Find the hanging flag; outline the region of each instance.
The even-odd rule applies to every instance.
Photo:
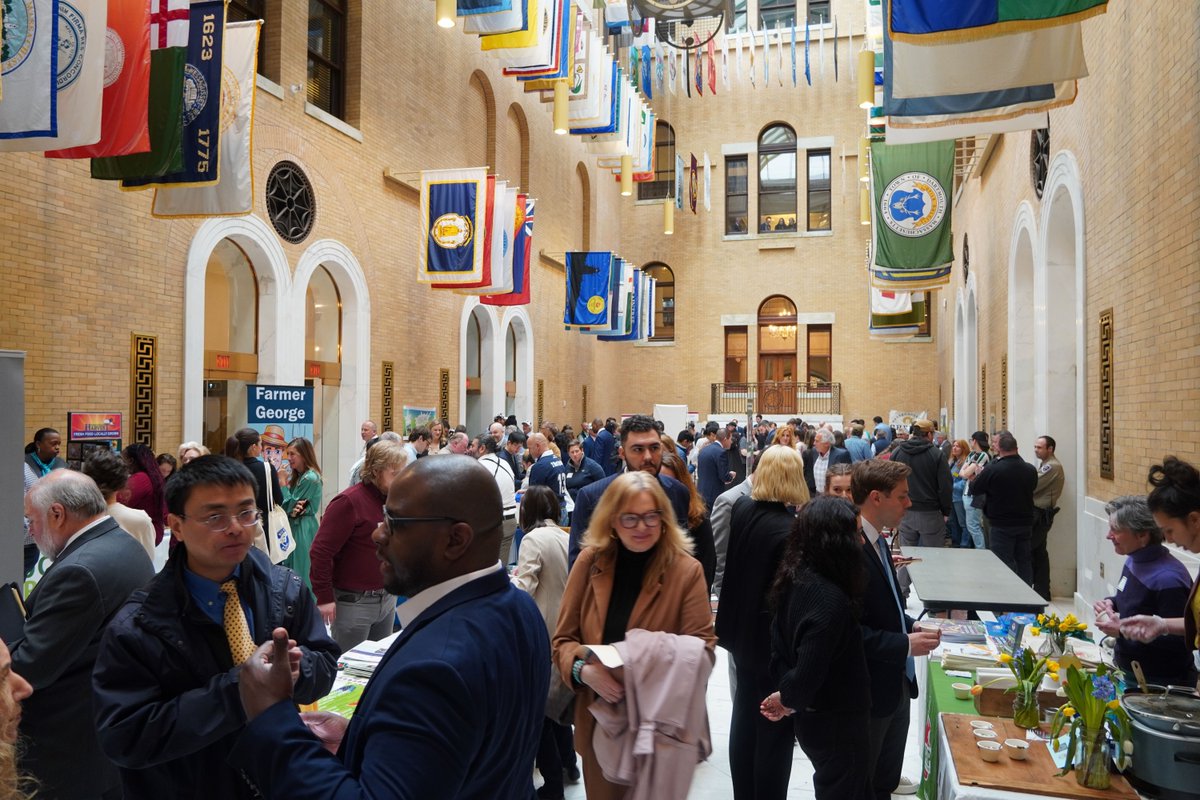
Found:
[[[245,215],[253,210],[252,138],[258,43],[261,20],[227,23],[225,34],[220,104],[219,179],[215,184],[197,187],[188,186],[161,188],[155,191],[152,213],[154,217],[199,217]]]
[[[911,313],[913,297],[911,293],[885,290],[872,287],[870,291],[870,311],[871,315],[890,316]]]
[[[464,32],[479,35],[488,34],[511,33],[522,29],[527,25],[529,10],[529,0],[521,0],[517,2],[509,1],[509,7],[498,11],[479,13],[458,11],[463,25]]]
[[[698,164],[697,159],[694,154],[690,154],[690,174],[688,192],[690,209],[693,214],[697,214],[698,174]]]
[[[677,80],[677,54],[676,49],[672,47],[669,52],[669,89],[671,94],[676,94]]]
[[[26,2],[6,4],[3,32],[3,49],[0,55],[0,72],[3,76],[5,95],[0,110],[0,140],[57,135],[58,103],[57,79],[60,45],[59,0],[33,0]]]
[[[457,16],[464,17],[501,12],[510,9],[513,4],[513,0],[457,0],[456,7]]]
[[[663,48],[661,43],[656,42],[655,47],[655,60],[656,64],[655,71],[655,76],[660,96],[665,88],[665,68]]]
[[[812,86],[810,63],[810,27],[806,18],[805,29],[804,58],[804,72],[807,85]]]
[[[599,335],[597,341],[613,342],[618,341],[636,341],[642,337],[641,333],[642,327],[641,322],[644,317],[642,305],[642,294],[644,283],[643,271],[626,264],[628,274],[620,299],[621,303],[619,317],[619,333]]]
[[[715,42],[711,38],[707,44],[706,58],[707,66],[708,83],[710,94],[716,95],[716,76],[717,72],[716,68],[715,47]]]
[[[824,33],[825,29],[823,17],[820,22],[819,29],[818,63],[819,67],[818,73],[820,78],[824,79]]]
[[[928,144],[892,146],[876,141],[871,144],[872,184],[876,206],[875,239],[873,266],[901,272],[908,270],[948,269],[953,259],[951,228],[952,210],[950,200],[954,166],[954,141],[947,141]]]
[[[684,62],[685,70],[681,77],[686,91],[686,95],[689,99],[692,95],[691,87],[693,82],[693,77],[692,58],[690,50],[685,50],[684,55]]]
[[[651,51],[649,45],[642,45],[642,89],[647,99],[653,99],[653,87],[654,69],[651,60]]]
[[[506,222],[506,218],[501,211],[506,199],[507,182],[488,174],[486,182],[484,221],[476,230],[476,237],[482,250],[482,271],[480,279],[472,282],[452,281],[434,282],[430,288],[459,290],[482,289],[492,292],[494,276],[501,267],[501,258],[503,246],[503,227],[512,222]],[[437,228],[436,220],[432,227]],[[455,220],[454,225],[460,224]]]
[[[623,101],[622,96],[625,82],[623,70],[616,66],[615,59],[611,61],[610,74],[610,80],[601,86],[600,107],[600,115],[599,124],[592,124],[587,127],[577,127],[573,124],[570,130],[571,134],[576,135],[614,133],[618,130],[619,120]]]
[[[539,80],[566,77],[569,66],[572,32],[574,28],[575,15],[569,0],[540,0],[549,13],[549,28],[538,31],[536,44],[527,48],[505,48],[493,50],[492,55],[496,56],[504,66],[501,74],[521,80]],[[552,85],[542,87],[553,89]],[[564,60],[568,62],[564,68]]]
[[[485,295],[480,299],[483,304],[496,306],[527,305],[530,301],[530,271],[534,215],[536,200],[523,194],[518,195],[517,209],[523,208],[523,214],[518,216],[518,223],[515,236],[513,276],[513,290],[507,294]]]
[[[704,52],[697,48],[695,51],[695,71],[694,76],[695,84],[698,96],[703,97],[704,75]]]
[[[898,314],[884,315],[871,313],[869,323],[869,333],[878,338],[886,338],[913,336],[919,333],[919,328],[927,322],[927,315],[926,292],[921,292],[911,301],[909,311]],[[911,297],[911,293],[904,293]]]
[[[554,55],[554,44],[561,26],[564,9],[560,0],[530,0],[526,25],[521,30],[500,34],[480,35],[478,39],[482,51],[495,57],[504,69],[517,69],[547,65]]]
[[[100,139],[104,74],[105,37],[107,14],[107,0],[59,0],[57,21],[58,37],[55,87],[56,97],[56,132],[50,135],[0,139],[0,152],[40,152],[61,147],[71,147],[94,144]],[[23,10],[27,13],[31,6],[27,3]]]
[[[703,200],[703,207],[706,212],[711,212],[711,161],[706,151],[703,155],[703,177],[704,181]]]
[[[775,29],[777,57],[777,80],[780,87],[784,87],[784,71],[783,67],[784,63],[783,50],[784,39],[782,31],[780,27],[780,21],[776,21]]]
[[[142,153],[150,150],[148,118],[150,63],[150,8],[145,0],[108,0],[107,31],[104,52],[101,138],[95,144],[46,152],[47,157],[76,159]]]
[[[184,99],[182,111],[183,126],[181,142],[183,169],[165,176],[134,178],[122,180],[122,189],[136,189],[165,186],[190,185],[195,186],[215,184],[219,179],[219,159],[220,147],[223,37],[225,28],[225,0],[205,0],[191,4],[187,62],[184,68]]]
[[[839,62],[838,49],[839,45],[838,32],[838,22],[836,16],[834,19],[834,38],[833,61],[835,84],[838,80],[839,76]]]
[[[763,41],[763,78],[764,88],[769,88],[770,64],[770,43],[768,31],[763,23],[760,28]]]
[[[682,210],[683,206],[685,161],[682,156],[677,153],[675,168],[675,184],[674,197],[676,208]]]
[[[190,27],[190,13],[188,0],[151,0],[149,97],[147,123],[150,141],[150,151],[110,158],[93,158],[91,162],[92,179],[111,180],[155,177],[178,172],[183,169],[183,155],[181,145],[183,127],[182,116],[184,85],[184,70],[187,58]]]
[[[791,26],[790,52],[791,60],[791,76],[793,88],[797,86],[797,69],[796,36],[796,28],[794,20]]]
[[[585,252],[569,252],[565,253],[566,279],[566,293],[563,321],[565,325],[580,326],[605,326],[610,320],[611,289],[613,266],[613,256],[612,252],[589,251]]]
[[[728,45],[727,37],[723,35],[721,48],[722,48],[721,56],[722,72],[722,82],[725,89],[729,92],[730,86],[730,82],[729,65],[727,43]]]
[[[510,293],[513,287],[513,252],[515,221],[515,211],[518,192],[516,187],[508,187],[506,181],[496,180],[493,187],[494,202],[489,224],[491,272],[488,282],[480,287],[472,287],[457,285],[450,287],[463,294],[476,295]],[[432,288],[442,288],[437,283]]]
[[[629,48],[628,59],[628,74],[631,82],[635,87],[639,85],[639,72],[640,52],[638,46],[634,45]]]
[[[922,44],[974,41],[1075,23],[1106,12],[1107,0],[1039,0],[1033,3],[1026,0],[977,0],[967,3],[947,3],[942,0],[891,0],[885,27],[894,40]]]
[[[465,169],[428,171],[421,173],[420,216],[421,229],[418,250],[417,281],[425,283],[476,283],[483,277],[485,260],[485,244],[487,240],[488,188],[489,178],[486,167]]]

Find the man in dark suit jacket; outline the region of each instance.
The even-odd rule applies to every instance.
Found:
[[[852,458],[846,449],[834,447],[834,436],[832,432],[826,429],[818,429],[815,434],[813,447],[804,451],[803,455],[805,480],[808,486],[810,494],[814,496],[825,489],[824,473],[829,467],[839,463],[852,464]],[[822,474],[819,486],[815,475],[818,471]]]
[[[732,442],[729,429],[721,428],[716,431],[716,439],[705,446],[698,454],[696,474],[698,491],[704,499],[707,508],[711,509],[716,498],[728,488],[734,477],[730,469],[728,451]]]
[[[418,461],[396,477],[389,493],[384,524],[375,533],[388,591],[410,597],[398,610],[404,628],[378,665],[349,722],[328,713],[299,716],[290,701],[291,681],[286,660],[287,632],[282,629],[243,666],[239,687],[248,723],[230,758],[267,797],[294,800],[362,797],[463,798],[533,798],[531,767],[539,739],[551,669],[547,629],[531,597],[512,586],[497,558],[502,501],[490,473],[465,456]]]
[[[602,468],[607,476],[615,475],[620,472],[620,462],[617,456],[618,442],[614,433],[617,429],[616,419],[608,418],[601,429],[596,434],[595,449],[592,457]]]
[[[887,800],[901,785],[901,772],[909,722],[909,701],[917,696],[914,657],[926,655],[938,645],[939,633],[914,630],[915,621],[905,613],[888,547],[881,533],[885,527],[895,530],[909,505],[907,482],[909,467],[898,462],[871,459],[855,464],[851,482],[852,499],[860,509],[864,541],[862,556],[868,580],[863,600],[860,624],[870,680],[871,704],[869,768],[871,772],[873,794],[879,800]]]
[[[122,797],[120,780],[115,766],[102,754],[91,717],[92,699],[91,675],[104,629],[131,593],[153,578],[154,569],[144,549],[107,514],[104,497],[91,478],[75,471],[57,470],[38,480],[25,497],[24,512],[41,553],[55,561],[29,595],[23,637],[10,644],[14,670],[30,682],[36,691],[25,703],[20,731],[27,745],[20,767],[38,780],[39,796],[64,800]]]

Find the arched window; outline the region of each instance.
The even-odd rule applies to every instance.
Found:
[[[510,138],[506,144],[505,150],[510,152],[509,159],[518,158],[519,160],[512,168],[508,168],[503,174],[511,183],[513,176],[517,177],[520,191],[528,193],[530,189],[530,152],[528,123],[523,108],[517,103],[512,103],[508,111],[509,133]]]
[[[783,381],[790,382],[796,380],[797,312],[795,304],[786,296],[776,295],[767,298],[759,307],[758,318],[759,381]]]
[[[655,263],[644,266],[643,270],[652,278],[656,280],[655,293],[654,324],[654,335],[650,341],[674,341],[675,299],[675,286],[673,272],[666,264]]]
[[[587,168],[583,162],[578,162],[576,171],[579,180],[580,202],[580,221],[581,231],[580,244],[583,251],[590,251],[591,217],[591,200],[590,179]]]
[[[505,344],[505,415],[511,415],[516,414],[517,377],[517,336],[513,325],[509,324],[506,329]]]
[[[674,130],[669,123],[659,120],[655,124],[654,167],[654,181],[638,183],[638,200],[653,200],[674,197],[675,140]]]
[[[777,124],[765,128],[758,139],[759,172],[758,201],[759,233],[765,233],[797,230],[797,153],[795,132],[789,125]]]
[[[339,462],[341,444],[339,434],[340,420],[341,362],[343,325],[342,302],[336,282],[325,266],[318,266],[311,275],[306,291],[305,346],[305,384],[314,388],[313,430],[311,436],[319,463],[326,469],[333,469]],[[333,485],[327,485],[325,497],[330,498]],[[287,464],[281,463],[279,467],[288,472]]]
[[[204,444],[215,452],[222,452],[226,438],[247,419],[247,385],[258,379],[258,291],[256,275],[250,260],[243,249],[229,239],[223,239],[212,251],[205,274],[204,381],[204,410],[203,414]]]
[[[475,70],[470,79],[470,85],[475,97],[482,106],[484,124],[481,126],[484,133],[483,148],[482,153],[474,147],[467,154],[472,162],[469,166],[477,167],[486,164],[491,175],[497,172],[496,153],[496,108],[493,90],[485,73],[480,70]]]

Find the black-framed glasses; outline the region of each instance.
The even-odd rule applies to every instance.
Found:
[[[648,528],[657,528],[661,523],[662,513],[656,510],[642,514],[626,513],[618,515],[618,522],[621,527],[628,530],[632,530],[638,527],[639,523]]]
[[[221,533],[229,531],[235,522],[242,527],[250,527],[256,524],[261,518],[261,512],[256,508],[250,508],[234,514],[215,514],[205,517],[190,517],[210,530],[215,533]],[[178,514],[181,519],[189,519],[188,515]]]
[[[425,522],[445,521],[455,523],[466,522],[457,518],[446,516],[392,516],[385,505],[382,508],[385,522],[389,534],[399,527],[406,524]]]

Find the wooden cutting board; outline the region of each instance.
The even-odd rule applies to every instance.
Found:
[[[1116,798],[1135,800],[1139,797],[1123,776],[1113,773],[1110,789],[1100,790],[1083,787],[1077,783],[1073,773],[1058,777],[1058,769],[1053,762],[1046,742],[1031,742],[1027,760],[1013,760],[1002,750],[999,762],[993,763],[983,761],[978,754],[977,740],[969,723],[973,720],[986,719],[975,715],[944,714],[942,718],[960,784],[1046,796],[1069,798],[1095,798],[1099,800],[1112,800]],[[992,717],[985,720],[992,723],[1000,744],[1007,738],[1025,739],[1026,732],[1011,721]]]

